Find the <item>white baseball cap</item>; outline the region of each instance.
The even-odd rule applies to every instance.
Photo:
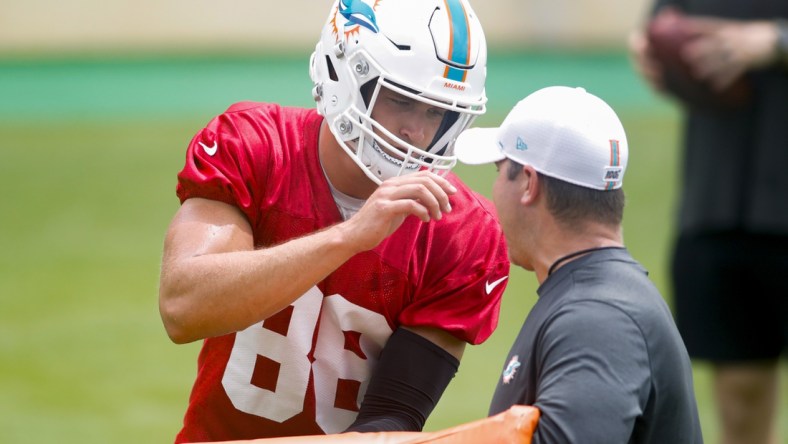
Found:
[[[602,190],[618,189],[622,186],[628,155],[628,144],[623,126],[613,109],[602,100],[583,89],[560,86],[542,88],[522,99],[509,113],[499,128],[471,128],[460,134],[455,145],[455,153],[461,162],[474,165],[496,162],[508,158],[522,164],[529,165],[542,174],[584,187]]]

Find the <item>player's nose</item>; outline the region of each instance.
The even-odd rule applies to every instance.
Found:
[[[407,142],[415,145],[421,147],[427,136],[427,124],[423,118],[413,113],[404,119],[400,128],[400,137]]]

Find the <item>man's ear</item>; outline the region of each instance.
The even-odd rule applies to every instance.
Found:
[[[536,202],[540,194],[540,180],[537,172],[531,165],[524,165],[522,173],[522,194],[520,202],[524,205],[530,205]]]

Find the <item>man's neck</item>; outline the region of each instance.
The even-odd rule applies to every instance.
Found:
[[[624,247],[620,228],[614,228],[600,224],[592,224],[581,232],[574,232],[556,229],[554,233],[540,236],[538,241],[533,248],[537,253],[533,265],[539,284],[543,283],[549,275],[569,263],[591,253],[595,249],[610,247]]]
[[[369,179],[338,143],[325,121],[323,121],[320,128],[318,147],[320,161],[330,183],[340,192],[351,197],[359,199],[367,199],[376,189],[377,185]]]

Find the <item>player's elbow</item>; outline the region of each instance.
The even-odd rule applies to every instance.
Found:
[[[173,309],[173,304],[166,303],[160,300],[160,314],[166,332],[171,341],[177,344],[185,344],[193,341],[194,339],[190,338],[188,334],[188,330],[184,327],[181,321],[182,318],[177,310]]]
[[[182,327],[178,321],[178,318],[160,309],[164,326],[168,336],[173,343],[180,344],[184,344],[192,342],[197,339],[188,334],[188,330]]]
[[[188,313],[184,306],[182,297],[178,297],[176,292],[162,281],[159,291],[159,309],[161,318],[166,332],[171,341],[177,344],[183,344],[195,341],[200,338],[194,336],[188,326]]]

